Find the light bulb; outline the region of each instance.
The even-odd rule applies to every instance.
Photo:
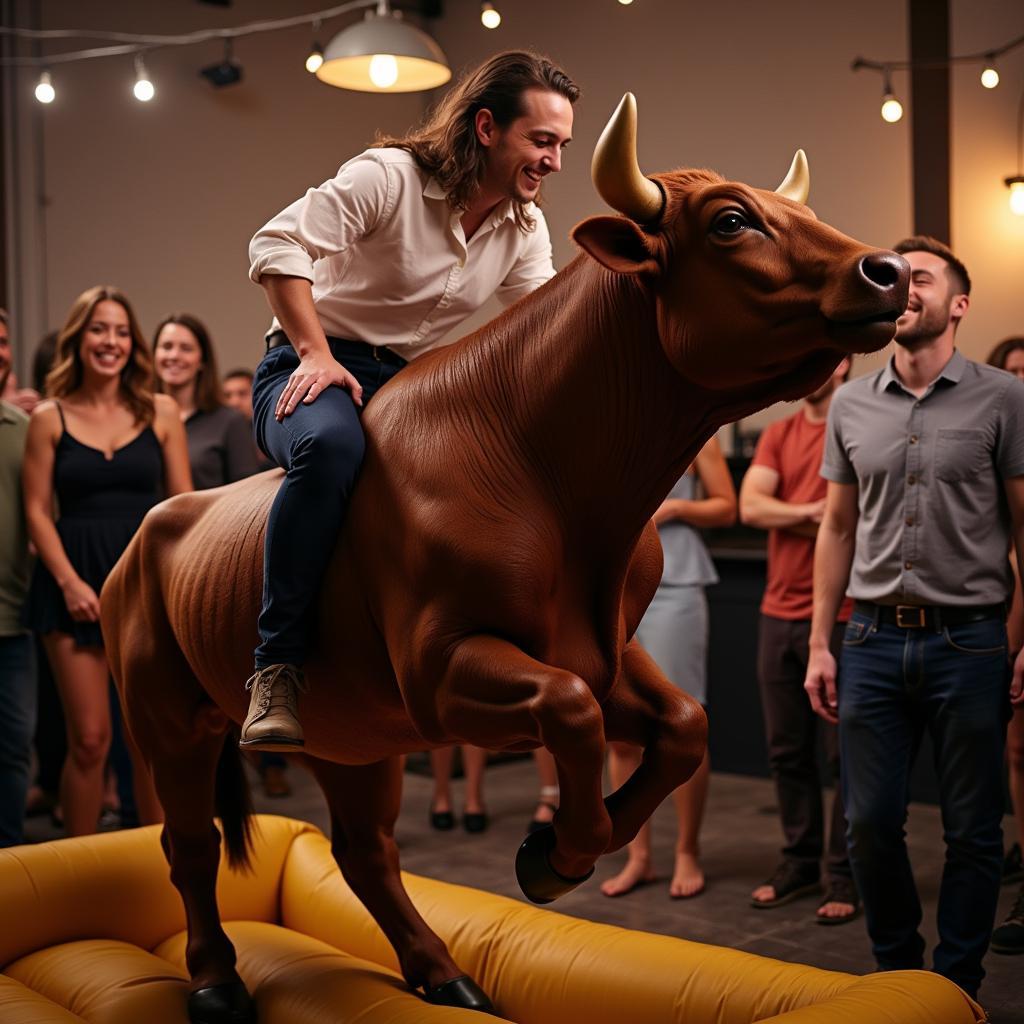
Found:
[[[1009,202],[1011,211],[1018,216],[1024,216],[1024,177],[1023,179],[1011,182],[1009,186],[1010,190]]]
[[[620,4],[625,6],[629,5],[634,1],[632,0],[617,0]]]
[[[378,88],[384,89],[394,85],[398,78],[399,72],[396,58],[390,54],[374,54],[370,61],[369,68],[369,76],[373,84]]]
[[[155,88],[149,78],[142,56],[138,55],[135,60],[135,64],[136,80],[133,87],[133,93],[136,99],[141,102],[148,102],[153,99],[155,92]]]
[[[324,60],[322,47],[318,44],[314,44],[310,52],[305,61],[305,68],[309,73],[314,74],[321,66]]]
[[[501,17],[500,12],[496,9],[492,2],[482,2],[481,11],[481,21],[484,26],[489,29],[495,29],[501,24]]]
[[[51,76],[49,71],[42,71],[39,81],[35,88],[34,93],[36,99],[43,104],[48,104],[53,102],[56,94],[52,83]]]
[[[903,108],[900,102],[890,92],[884,96],[880,112],[883,119],[889,123],[897,123],[902,119],[903,113]]]
[[[998,86],[1000,79],[998,72],[993,66],[986,66],[982,72],[980,77],[981,83],[986,89],[993,89]]]

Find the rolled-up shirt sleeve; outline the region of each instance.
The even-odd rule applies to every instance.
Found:
[[[535,208],[530,211],[536,226],[527,234],[523,250],[519,258],[496,290],[497,299],[505,306],[510,305],[517,300],[535,290],[555,275],[549,231],[544,217],[540,210]]]
[[[379,223],[389,215],[394,199],[388,167],[370,154],[360,155],[342,166],[335,177],[314,188],[273,218],[253,236],[249,246],[250,279],[257,284],[265,273],[302,277],[313,282],[313,266],[316,261],[344,252],[353,242],[370,234]]]

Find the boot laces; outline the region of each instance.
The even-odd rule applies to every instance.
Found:
[[[309,689],[302,672],[294,666],[286,663],[271,666],[257,671],[247,681],[244,688],[248,691],[255,688],[256,700],[261,713],[273,707],[285,707],[294,715],[297,709],[297,691],[308,693]]]

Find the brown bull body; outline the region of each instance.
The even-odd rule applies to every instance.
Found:
[[[646,231],[621,218],[594,218],[574,234],[586,252],[542,288],[469,338],[416,360],[378,394],[365,412],[366,457],[346,522],[329,560],[307,672],[311,691],[300,700],[308,762],[328,794],[338,863],[394,944],[409,984],[432,988],[458,971],[400,891],[391,827],[398,809],[398,754],[459,741],[507,751],[547,746],[556,758],[564,797],[544,859],[561,876],[582,877],[600,854],[626,844],[661,800],[690,775],[702,758],[706,728],[702,709],[667,681],[631,637],[660,580],[661,552],[650,516],[710,435],[722,424],[781,399],[799,399],[825,380],[845,353],[880,348],[905,304],[906,276],[898,258],[870,250],[817,221],[803,205],[702,172],[677,172],[656,178],[667,199],[662,224]],[[274,471],[218,490],[179,496],[152,511],[103,590],[103,627],[130,729],[149,759],[167,816],[166,842],[175,880],[190,911],[190,968],[195,989],[236,984],[233,953],[216,919],[209,820],[214,810],[213,781],[227,722],[244,719],[259,603],[265,520],[281,477]],[[642,765],[621,791],[602,801],[601,763],[606,739],[631,741],[646,748]],[[730,211],[743,210],[748,225],[735,233]]]

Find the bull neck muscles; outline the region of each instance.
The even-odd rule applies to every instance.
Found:
[[[546,481],[558,503],[609,530],[621,529],[624,538],[638,533],[713,430],[703,394],[683,381],[669,363],[658,340],[655,309],[650,294],[635,280],[611,274],[586,257],[579,257],[551,282],[453,351],[462,399],[479,407],[481,421],[490,424],[489,442],[516,447],[536,478]]]

